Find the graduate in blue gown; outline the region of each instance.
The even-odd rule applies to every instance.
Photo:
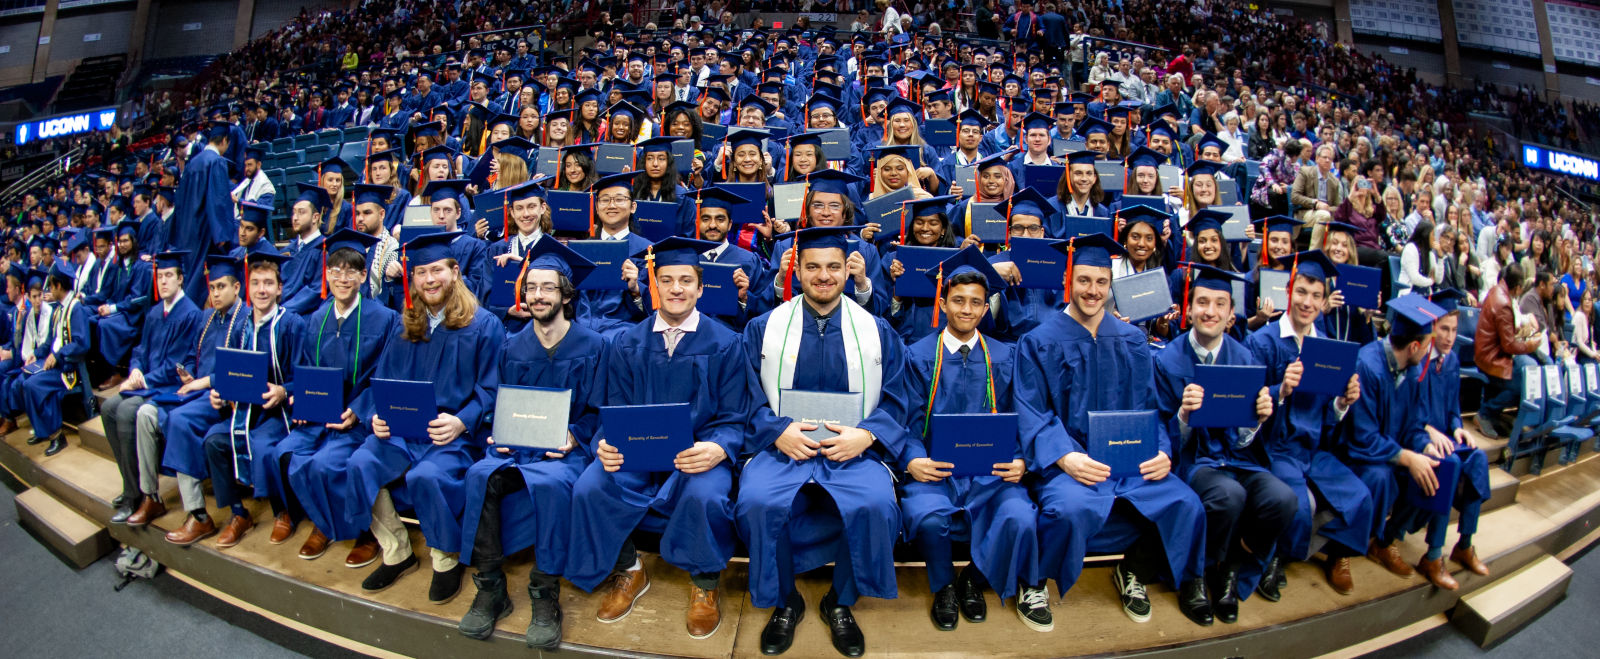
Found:
[[[1364,345],[1358,353],[1356,369],[1361,381],[1362,398],[1354,407],[1346,460],[1371,490],[1377,508],[1383,515],[1377,515],[1369,557],[1401,577],[1413,573],[1394,544],[1403,534],[1435,517],[1419,509],[1409,498],[1399,496],[1402,490],[1418,489],[1423,496],[1432,495],[1440,485],[1436,469],[1442,460],[1455,460],[1461,468],[1462,457],[1457,457],[1458,439],[1432,426],[1427,380],[1436,377],[1432,360],[1434,322],[1447,312],[1420,294],[1406,294],[1388,302],[1391,330],[1386,338]],[[1430,531],[1429,549],[1415,569],[1440,589],[1455,590],[1458,586],[1442,558],[1443,534],[1448,523],[1448,511],[1436,533]],[[1481,484],[1487,496],[1486,460]]]
[[[929,280],[943,276],[941,306],[945,319],[944,330],[913,343],[906,351],[908,411],[906,447],[896,465],[910,474],[900,485],[902,533],[918,547],[926,564],[934,602],[931,614],[938,629],[954,629],[958,611],[972,623],[986,619],[983,588],[989,584],[1003,600],[1018,595],[1017,612],[1028,628],[1043,632],[1053,629],[1047,590],[1038,566],[1037,511],[1021,481],[1027,469],[1018,449],[1009,460],[981,466],[991,471],[982,476],[953,476],[954,463],[933,460],[937,430],[929,415],[958,414],[1008,414],[1012,412],[1013,347],[980,333],[979,326],[989,310],[990,293],[1007,285],[976,247],[968,247],[925,274]],[[963,537],[970,543],[973,562],[957,576],[952,564],[952,542]],[[994,441],[1014,445],[1017,438],[996,436]]]
[[[277,446],[289,431],[289,393],[293,388],[295,367],[303,339],[303,319],[278,305],[282,290],[280,269],[289,258],[281,256],[252,259],[245,274],[251,308],[250,325],[239,348],[267,354],[267,390],[259,402],[225,401],[214,386],[208,402],[225,417],[206,432],[203,447],[217,507],[231,510],[233,516],[218,537],[218,548],[234,547],[254,524],[251,516],[242,503],[246,497],[268,497],[275,518],[273,535],[280,543],[286,536],[277,528],[304,514],[287,489],[279,466]]]
[[[860,227],[855,225],[855,217],[862,212],[849,199],[849,187],[866,180],[858,176],[836,170],[821,170],[808,177],[809,186],[805,201],[807,209],[806,227],[831,227],[850,226],[855,230],[847,240],[848,249],[852,256],[847,261],[848,266],[859,253],[861,268],[851,269],[843,284],[845,293],[853,301],[875,315],[887,315],[892,287],[886,279],[878,250],[868,241],[856,237]],[[785,299],[798,289],[796,257],[792,249],[793,238],[778,237],[767,269],[772,278],[762,285],[771,287],[774,303]]]
[[[492,272],[501,272],[503,268],[520,268],[521,263],[529,252],[546,237],[543,227],[548,225],[548,208],[544,201],[544,187],[534,180],[505,189],[505,225],[501,230],[501,237],[488,244],[488,255],[492,263]],[[485,298],[484,305],[501,320],[509,334],[515,334],[527,324],[530,316],[526,308],[502,307]]]
[[[93,394],[82,380],[86,376],[90,345],[88,309],[82,304],[81,297],[72,290],[77,275],[73,265],[65,259],[58,259],[52,266],[46,283],[55,302],[49,333],[33,354],[41,368],[22,379],[23,405],[32,426],[30,444],[50,441],[45,455],[52,456],[65,449],[67,443],[62,428],[62,402],[69,391],[80,390],[85,396]]]
[[[1186,241],[1187,254],[1179,253],[1176,257],[1196,264],[1209,266],[1218,270],[1238,274],[1230,255],[1231,244],[1223,238],[1222,224],[1230,217],[1225,213],[1209,209],[1201,209],[1192,216],[1185,230],[1192,239]],[[1235,284],[1243,294],[1233,300],[1236,319],[1228,328],[1228,336],[1242,343],[1249,334],[1244,313],[1251,290],[1245,275],[1241,274]],[[1169,290],[1174,300],[1183,300],[1192,290],[1192,284],[1186,287],[1197,271],[1193,268],[1174,267],[1168,277]]]
[[[747,349],[737,333],[694,308],[702,290],[695,267],[712,243],[673,237],[645,253],[656,276],[648,281],[660,309],[617,335],[604,364],[604,406],[687,403],[694,444],[675,455],[672,472],[623,472],[628,455],[607,441],[605,428],[596,429],[593,451],[598,459],[586,468],[573,488],[572,537],[564,576],[586,592],[603,586],[602,602],[596,616],[601,622],[615,622],[628,614],[651,580],[637,556],[631,536],[638,528],[661,533],[660,554],[664,561],[689,573],[692,588],[687,628],[692,637],[703,638],[713,634],[720,617],[718,590],[720,575],[734,551],[733,487],[735,460],[740,455],[751,407]]]
[[[466,195],[467,180],[463,179],[431,180],[424,189],[422,196],[428,199],[434,224],[455,236],[449,247],[452,258],[456,260],[464,285],[481,302],[489,298],[492,281],[488,244],[470,233],[460,230],[472,214],[470,195]]]
[[[463,485],[466,469],[481,455],[484,426],[493,407],[504,335],[503,325],[473,297],[463,280],[464,272],[453,258],[458,231],[423,235],[406,243],[402,260],[409,265],[405,286],[405,307],[398,330],[382,353],[373,378],[432,382],[439,415],[425,428],[392,428],[381,416],[382,403],[369,396],[370,408],[355,412],[368,421],[373,432],[349,459],[350,491],[345,500],[348,519],[357,527],[368,523],[381,548],[382,564],[362,582],[364,591],[383,590],[418,565],[407,530],[399,519],[396,506],[406,504],[414,511],[431,551],[433,578],[429,591],[430,602],[446,602],[458,593],[464,569],[453,556],[461,544],[460,518],[465,496]]]
[[[209,476],[204,453],[203,441],[210,427],[224,418],[221,412],[212,406],[208,397],[219,348],[241,349],[252,332],[251,311],[240,296],[244,279],[242,261],[218,253],[207,258],[207,269],[202,272],[209,295],[209,305],[195,345],[194,369],[187,378],[179,374],[183,385],[178,389],[176,399],[158,403],[156,429],[164,436],[165,444],[161,458],[162,472],[176,475],[183,508],[189,513],[181,528],[169,533],[165,539],[173,544],[188,545],[218,532],[217,524],[208,516],[201,482]],[[163,253],[156,259],[172,258]]]
[[[1258,590],[1270,600],[1287,585],[1284,569],[1288,561],[1307,560],[1311,557],[1312,513],[1316,510],[1332,510],[1334,519],[1316,529],[1316,533],[1329,541],[1321,549],[1328,559],[1325,568],[1328,581],[1335,591],[1346,595],[1354,588],[1349,565],[1351,556],[1360,556],[1372,530],[1374,507],[1371,495],[1353,471],[1338,458],[1341,434],[1337,427],[1361,394],[1354,375],[1345,395],[1339,397],[1295,391],[1305,370],[1300,358],[1300,345],[1304,337],[1323,337],[1315,325],[1325,300],[1328,272],[1333,265],[1319,252],[1300,253],[1290,293],[1290,309],[1249,336],[1245,342],[1257,361],[1267,367],[1267,380],[1277,406],[1267,437],[1273,473],[1294,490],[1298,501],[1295,518],[1283,536]],[[1297,255],[1285,256],[1284,267],[1291,267]]]
[[[766,272],[766,262],[754,253],[730,241],[729,236],[735,230],[731,215],[732,209],[738,204],[745,202],[744,198],[717,187],[708,187],[696,191],[687,197],[698,216],[698,238],[717,245],[701,255],[704,262],[728,264],[738,267],[743,276],[735,275],[735,285],[739,288],[740,310],[737,314],[715,316],[736,331],[742,331],[749,319],[760,315],[773,306],[773,292],[771,287],[757,284],[770,280],[771,276]]]
[[[326,259],[326,237],[321,230],[332,202],[325,189],[314,183],[299,183],[298,195],[291,203],[290,217],[295,236],[290,242],[287,252],[289,258],[283,267],[283,308],[291,313],[302,316],[312,313],[322,305],[324,288],[323,269]]]
[[[623,290],[588,290],[580,292],[578,307],[578,321],[610,339],[617,337],[646,316],[649,310],[641,293],[641,281],[647,278],[640,261],[631,259],[622,266],[622,277],[626,284]],[[590,189],[594,202],[595,240],[618,240],[627,241],[629,254],[642,252],[652,242],[633,231],[632,214],[632,182],[637,172],[624,172],[600,178]]]
[[[528,588],[534,612],[526,636],[529,646],[552,650],[561,640],[560,575],[564,572],[570,536],[573,485],[592,459],[593,437],[599,422],[598,405],[605,386],[602,375],[609,348],[600,335],[572,321],[576,317],[574,287],[595,268],[591,263],[554,239],[538,241],[525,255],[528,260],[520,278],[523,285],[518,299],[533,318],[526,328],[507,337],[500,366],[502,394],[507,386],[571,390],[565,445],[554,450],[496,447],[467,470],[460,560],[473,566],[477,595],[458,627],[463,635],[482,640],[493,632],[495,622],[511,611],[503,565],[505,555],[533,547],[535,555]],[[497,414],[510,414],[517,410],[500,408]]]
[[[0,348],[5,356],[0,361],[0,432],[8,434],[17,428],[14,418],[15,412],[8,401],[9,382],[19,374],[24,361],[21,347],[24,340],[24,333],[32,306],[29,298],[27,269],[13,262],[4,273],[6,290],[4,298],[0,298],[0,313],[5,314],[0,320],[0,329],[4,330],[0,337]]]
[[[1329,309],[1321,316],[1319,329],[1331,338],[1365,345],[1375,340],[1377,336],[1371,318],[1374,311],[1352,307],[1345,303],[1344,297],[1336,288],[1329,298]],[[1347,223],[1331,221],[1324,223],[1323,244],[1320,248],[1338,265],[1357,265],[1357,246],[1353,235],[1360,229]],[[1379,303],[1383,301],[1384,295],[1380,292]]]
[[[6,425],[11,431],[16,429],[15,417],[25,412],[23,400],[22,383],[29,374],[23,371],[31,362],[36,361],[35,353],[39,345],[45,341],[49,331],[50,317],[52,305],[44,300],[44,283],[47,275],[45,271],[34,268],[25,268],[22,276],[25,283],[26,297],[18,306],[18,317],[12,351],[12,357],[0,383],[0,405],[3,409]]]
[[[901,245],[954,249],[958,243],[945,210],[956,197],[943,195],[904,203],[904,226],[887,228],[888,239],[881,249],[880,261],[885,269],[882,277],[892,288],[901,276],[921,277],[923,273],[908,271],[906,265],[896,258]],[[938,328],[933,322],[935,301],[933,297],[891,296],[888,318],[905,343],[910,344],[937,332]],[[960,244],[978,245],[976,239],[969,237]]]
[[[140,455],[137,445],[137,415],[156,395],[176,393],[183,383],[183,375],[195,371],[195,346],[205,315],[183,292],[180,256],[165,253],[154,261],[158,274],[157,283],[162,299],[153,311],[145,315],[141,341],[131,355],[127,377],[101,407],[102,425],[123,480],[122,501],[116,513],[124,524],[136,509],[145,509],[144,520],[153,519],[166,511],[156,489],[161,455]]]
[[[398,332],[399,314],[361,293],[367,274],[365,254],[379,239],[347,228],[327,237],[328,261],[323,277],[327,278],[329,296],[320,309],[305,318],[299,359],[296,365],[301,375],[299,393],[309,387],[330,388],[328,384],[306,381],[307,369],[341,369],[340,390],[346,407],[338,422],[315,423],[295,419],[287,436],[271,450],[278,460],[268,468],[280,470],[292,500],[298,501],[304,516],[315,526],[298,555],[306,560],[320,556],[331,542],[356,539],[367,529],[350,521],[344,501],[349,490],[347,466],[351,455],[371,431],[354,410],[369,408],[370,379],[391,337]],[[291,528],[301,520],[299,515],[289,516]]]
[[[1486,453],[1477,447],[1472,435],[1464,431],[1461,420],[1459,362],[1454,352],[1456,335],[1460,320],[1459,305],[1465,295],[1452,287],[1431,294],[1430,300],[1445,313],[1433,321],[1432,348],[1421,364],[1418,384],[1422,389],[1430,440],[1429,455],[1437,460],[1455,462],[1459,478],[1457,488],[1450,496],[1451,507],[1459,511],[1458,540],[1450,554],[1450,559],[1478,575],[1487,576],[1490,569],[1477,555],[1472,540],[1478,528],[1482,505],[1491,496]],[[1450,512],[1434,513],[1406,503],[1397,505],[1384,534],[1396,540],[1404,534],[1426,529],[1427,552],[1418,568],[1435,583],[1447,588],[1455,580],[1441,563],[1450,520]],[[1414,482],[1404,484],[1403,489],[1420,487]]]
[[[1063,178],[1063,187],[1058,187],[1057,191],[1066,190],[1065,198],[1059,194],[1051,198],[1055,212],[1053,217],[1061,219],[1062,223],[1046,226],[1049,237],[1060,238],[1066,237],[1064,220],[1065,216],[1087,216],[1109,218],[1113,216],[1105,201],[1106,192],[1102,190],[1098,174],[1094,166],[1100,152],[1085,150],[1067,154],[1067,170]],[[1087,122],[1086,129],[1104,132],[1109,130],[1109,125],[1100,126],[1101,122]]]
[[[1252,333],[1281,316],[1286,309],[1268,308],[1261,303],[1260,281],[1262,272],[1270,270],[1288,273],[1292,266],[1296,231],[1302,226],[1299,220],[1285,216],[1271,216],[1251,221],[1262,238],[1260,261],[1243,266],[1249,268],[1247,286],[1246,313],[1247,327]]]
[[[238,242],[227,254],[235,259],[243,259],[245,255],[266,254],[281,254],[279,250],[267,236],[271,222],[271,216],[274,212],[273,207],[243,201],[240,205],[240,216],[238,236]]]
[[[1034,496],[1040,508],[1041,569],[1056,579],[1062,594],[1075,584],[1087,552],[1126,552],[1125,558],[1112,571],[1126,614],[1137,622],[1147,621],[1152,611],[1142,580],[1156,578],[1178,587],[1180,609],[1196,624],[1211,624],[1212,614],[1201,569],[1204,564],[1204,508],[1195,494],[1180,478],[1171,477],[1171,444],[1165,429],[1158,429],[1158,455],[1139,464],[1142,477],[1110,479],[1110,469],[1092,454],[1088,434],[1090,411],[1158,410],[1151,353],[1144,332],[1108,314],[1112,257],[1125,251],[1105,233],[1071,240],[1069,304],[1065,312],[1048,318],[1019,342],[1014,386],[1024,458],[1035,475]]]
[[[633,197],[638,202],[659,202],[676,204],[676,210],[671,221],[658,229],[671,234],[693,236],[695,217],[695,204],[689,189],[680,183],[680,174],[671,151],[672,145],[679,138],[667,137],[656,137],[638,141],[637,172],[634,180]]]
[[[172,208],[175,201],[176,188],[155,185],[146,196],[152,208],[143,217],[138,219],[139,225],[137,236],[137,242],[141,254],[152,255],[166,251],[168,224],[156,210],[161,205],[157,203],[158,197],[167,208]]]
[[[185,272],[201,272],[206,256],[212,253],[225,253],[236,235],[236,221],[231,194],[233,184],[230,179],[228,162],[221,152],[230,148],[229,131],[232,125],[214,121],[205,132],[208,144],[186,164],[176,192],[175,209],[168,226],[166,247],[171,250],[188,252],[189,256],[184,268]],[[187,294],[194,299],[205,298],[204,281],[198,277],[187,282]]]
[[[1206,509],[1206,547],[1208,588],[1215,617],[1226,623],[1237,622],[1239,602],[1252,592],[1283,531],[1292,520],[1297,503],[1293,491],[1270,471],[1270,460],[1261,426],[1273,413],[1272,397],[1264,382],[1257,389],[1254,418],[1237,427],[1190,427],[1191,415],[1202,408],[1206,392],[1196,381],[1197,365],[1253,366],[1258,364],[1248,349],[1225,333],[1234,318],[1233,283],[1243,279],[1237,275],[1201,264],[1188,265],[1195,273],[1184,308],[1192,329],[1179,335],[1155,356],[1156,384],[1163,421],[1177,445],[1176,472],[1196,491]]]
[[[118,365],[124,362],[139,342],[146,309],[150,306],[154,294],[151,263],[141,259],[137,238],[138,226],[130,221],[123,221],[116,226],[116,256],[104,264],[105,271],[101,297],[98,301],[86,298],[90,311],[100,318],[94,329],[102,357],[107,363]]]
[[[849,610],[860,595],[889,599],[897,596],[892,549],[900,527],[893,480],[887,467],[905,455],[904,344],[892,327],[845,294],[844,281],[850,271],[847,238],[854,226],[807,228],[797,232],[798,256],[795,270],[802,292],[745,326],[744,341],[759,382],[737,507],[740,532],[750,551],[750,594],[755,607],[774,609],[763,637],[763,652],[770,654],[792,636],[794,622],[805,613],[805,603],[794,586],[795,575],[834,563],[832,587],[820,604],[824,619],[847,632],[834,634],[835,647],[848,656],[858,656],[865,644]],[[803,433],[814,428],[782,413],[784,397],[800,391],[856,394],[862,420],[853,426],[827,428],[837,434],[816,440]]]

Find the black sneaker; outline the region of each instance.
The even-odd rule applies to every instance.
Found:
[[[1053,618],[1049,605],[1048,591],[1046,587],[1032,587],[1024,586],[1019,593],[1015,610],[1023,623],[1032,630],[1039,632],[1049,632],[1053,630]]]
[[[493,633],[496,623],[511,613],[513,606],[507,592],[506,578],[503,572],[496,571],[490,574],[481,573],[474,574],[473,579],[477,591],[471,606],[458,625],[458,630],[462,635],[479,640],[485,640]]]
[[[433,604],[444,604],[452,600],[460,591],[466,566],[458,563],[453,569],[441,572],[434,571],[428,594],[429,602]]]
[[[554,586],[544,587],[530,585],[529,590],[532,615],[525,636],[526,643],[531,648],[554,650],[559,646],[562,635],[562,624],[563,616],[559,601],[560,591],[559,581]]]
[[[1113,575],[1114,586],[1119,593],[1123,608],[1128,617],[1135,622],[1140,623],[1148,622],[1151,617],[1152,607],[1147,595],[1145,586],[1139,581],[1136,574],[1126,568],[1120,561],[1113,569]]]
[[[363,581],[361,587],[365,592],[377,592],[382,591],[390,587],[401,577],[417,569],[419,561],[413,554],[400,563],[395,565],[382,564]]]

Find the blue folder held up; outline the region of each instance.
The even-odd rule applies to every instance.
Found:
[[[1017,415],[1012,413],[973,413],[969,414],[935,414],[932,418],[932,460],[954,464],[951,476],[991,476],[995,464],[1011,462],[1015,458],[1017,446]]]
[[[377,404],[376,415],[387,424],[392,435],[414,442],[429,442],[428,424],[437,418],[439,413],[433,382],[374,378],[371,383],[373,397]]]
[[[1107,411],[1089,413],[1088,441],[1089,457],[1111,468],[1111,479],[1134,478],[1142,477],[1139,465],[1157,456],[1159,449],[1159,421],[1155,411]]]
[[[1303,340],[1299,359],[1303,366],[1303,372],[1299,386],[1295,391],[1322,395],[1341,396],[1345,393],[1351,376],[1355,371],[1357,355],[1360,345],[1356,343],[1316,337],[1308,337]]]
[[[691,447],[694,442],[689,403],[617,406],[601,406],[600,413],[603,439],[623,455],[622,472],[666,472],[675,469],[673,461],[677,454]]]
[[[345,395],[345,368],[300,366],[295,369],[294,386],[293,417],[298,420],[319,424],[340,423],[346,408]]]
[[[1266,378],[1266,368],[1262,366],[1244,365],[1196,365],[1194,383],[1200,386],[1204,392],[1204,399],[1200,408],[1190,414],[1188,426],[1196,428],[1254,428],[1258,422],[1254,405]]]
[[[252,351],[218,347],[216,354],[216,369],[212,376],[212,386],[223,400],[238,403],[260,404],[268,390],[268,376],[270,369],[270,356],[265,351]]]

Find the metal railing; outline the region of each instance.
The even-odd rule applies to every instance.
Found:
[[[20,197],[27,191],[50,180],[64,175],[71,167],[72,163],[82,156],[84,148],[80,146],[72,149],[46,164],[25,175],[4,190],[0,192],[0,207]]]

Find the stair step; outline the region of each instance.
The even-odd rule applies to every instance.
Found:
[[[1491,490],[1491,496],[1482,506],[1481,512],[1485,513],[1512,505],[1516,502],[1521,480],[1499,468],[1490,467],[1489,472],[1489,479]],[[89,445],[86,439],[85,446]]]
[[[104,416],[97,416],[80,424],[76,427],[77,435],[83,447],[99,454],[109,459],[115,459],[103,426]]]
[[[1564,596],[1572,577],[1572,569],[1554,556],[1545,555],[1541,558],[1481,589],[1462,598],[1454,611],[1452,621],[1462,633],[1482,647],[1486,647],[1508,636],[1534,617],[1556,603]]]
[[[42,488],[34,487],[16,496],[15,503],[20,523],[34,531],[38,537],[70,564],[79,569],[84,568],[115,549],[116,544],[105,527],[95,522],[51,495]]]

